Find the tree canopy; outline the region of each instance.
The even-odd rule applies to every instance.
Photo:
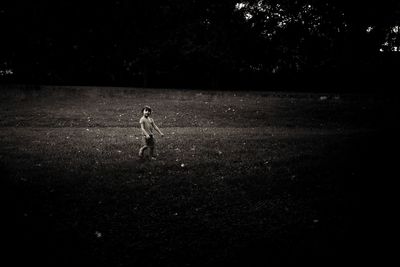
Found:
[[[316,86],[327,79],[334,81],[351,77],[355,82],[367,74],[373,74],[380,79],[390,79],[399,66],[400,44],[400,5],[398,1],[384,0],[349,1],[341,0],[252,0],[248,1],[228,0],[194,0],[132,1],[127,0],[107,1],[2,1],[0,11],[2,46],[0,53],[0,81],[54,84],[89,84],[164,87],[258,87],[266,89],[272,87],[299,84],[306,86]]]

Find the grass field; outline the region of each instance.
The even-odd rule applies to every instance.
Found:
[[[314,264],[343,263],[345,258],[355,263],[370,259],[379,244],[370,242],[378,239],[377,228],[383,226],[378,222],[386,215],[372,195],[381,196],[386,188],[388,176],[384,165],[388,158],[387,148],[397,98],[363,94],[331,94],[237,91],[218,91],[44,86],[40,89],[28,89],[16,86],[2,88],[0,92],[0,144],[1,192],[3,213],[5,254],[15,263],[61,266],[93,265],[102,266],[254,266],[303,263]],[[140,162],[136,155],[140,145],[139,119],[141,107],[145,104],[152,106],[154,119],[165,134],[164,138],[156,136],[158,160]]]

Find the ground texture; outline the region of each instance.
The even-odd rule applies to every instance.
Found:
[[[321,94],[269,92],[178,90],[47,86],[33,89],[14,86],[2,88],[0,95],[0,151],[2,220],[4,224],[2,241],[6,248],[5,257],[16,265],[37,263],[47,266],[73,266],[93,264],[100,266],[260,266],[303,263],[321,265],[377,261],[382,262],[390,251],[384,240],[390,233],[390,222],[387,211],[391,202],[390,191],[393,175],[389,172],[393,159],[390,155],[393,144],[396,98],[363,94]],[[164,138],[157,136],[157,161],[139,160],[137,154],[140,144],[139,120],[141,107],[146,104],[153,107],[153,118],[165,134]]]

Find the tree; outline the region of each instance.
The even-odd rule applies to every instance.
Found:
[[[288,81],[301,77],[345,76],[350,73],[380,72],[383,65],[394,66],[397,59],[392,55],[399,50],[399,4],[393,0],[375,0],[357,1],[333,0],[329,1],[313,0],[250,0],[246,1],[222,0],[183,0],[143,1],[117,0],[105,2],[76,1],[2,2],[0,10],[0,23],[7,26],[2,28],[3,48],[0,52],[0,64],[13,68],[17,80],[38,83],[117,84],[140,86],[163,86],[216,87],[247,84],[249,80],[262,85],[274,81]]]

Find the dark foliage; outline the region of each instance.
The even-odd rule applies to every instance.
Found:
[[[399,55],[400,41],[398,28],[400,7],[397,1],[346,1],[342,0],[328,1],[302,0],[295,1],[279,0],[266,1],[200,0],[131,1],[125,0],[97,2],[93,1],[2,1],[0,12],[2,47],[0,51],[0,82],[48,84],[113,85],[156,87],[223,88],[244,88],[275,89],[280,88],[319,89],[322,85],[334,88],[352,88],[356,90],[379,87],[394,81],[394,75],[399,68]]]

